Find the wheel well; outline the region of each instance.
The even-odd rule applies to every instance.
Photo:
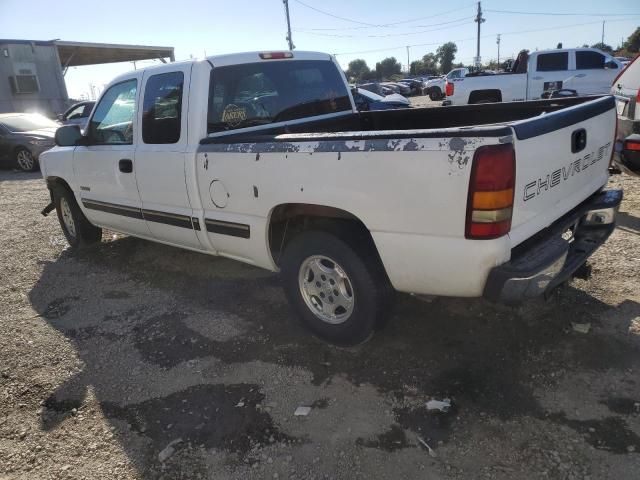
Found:
[[[73,194],[73,191],[70,186],[65,180],[60,177],[51,176],[46,178],[46,183],[49,190],[53,200],[53,194],[54,190],[61,188],[68,190],[69,192]]]
[[[486,90],[480,90],[470,92],[468,103],[470,104],[479,103],[502,102],[502,95],[501,90],[497,89],[488,89]]]
[[[310,230],[321,230],[344,236],[350,241],[363,242],[377,253],[373,239],[369,231],[363,222],[353,214],[344,210],[333,207],[311,204],[289,203],[279,205],[272,210],[270,217],[268,233],[269,247],[274,262],[278,265],[282,254],[289,242],[299,233]]]

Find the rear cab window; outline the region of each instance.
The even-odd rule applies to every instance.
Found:
[[[323,115],[353,111],[347,88],[334,62],[323,60],[288,60],[284,61],[265,61],[254,63],[216,67],[211,71],[208,113],[208,134],[268,125]]]
[[[561,71],[568,70],[568,63],[569,57],[568,52],[557,52],[552,53],[538,54],[537,60],[536,71]]]

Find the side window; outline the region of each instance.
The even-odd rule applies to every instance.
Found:
[[[576,70],[593,69],[605,69],[605,56],[597,52],[591,51],[576,51]]]
[[[91,142],[95,144],[118,145],[133,143],[133,122],[135,117],[137,81],[133,79],[114,85],[107,90],[98,104],[89,125],[89,137]]]
[[[76,119],[84,117],[83,113],[85,108],[84,104],[79,106],[70,111],[66,118],[68,120]]]
[[[147,144],[170,144],[179,142],[181,131],[181,116],[184,76],[182,72],[173,72],[150,76],[146,83],[143,103],[142,132],[143,142]]]
[[[568,52],[558,52],[556,53],[552,53],[542,54],[538,55],[537,60],[537,71],[557,71],[568,70]]]

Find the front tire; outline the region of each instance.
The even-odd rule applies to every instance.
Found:
[[[38,165],[37,162],[30,151],[24,147],[20,147],[14,152],[15,162],[16,166],[22,171],[27,172],[31,172],[37,169]]]
[[[282,270],[285,292],[290,304],[300,320],[308,329],[327,342],[342,346],[351,346],[363,343],[371,337],[377,328],[385,323],[393,298],[393,291],[375,250],[366,242],[358,242],[358,247],[346,230],[344,236],[321,231],[307,231],[295,237],[288,245],[283,255]]]
[[[54,191],[54,202],[58,218],[63,232],[69,244],[73,248],[84,248],[100,242],[102,237],[102,229],[91,224],[80,209],[71,191],[63,187],[57,187]]]

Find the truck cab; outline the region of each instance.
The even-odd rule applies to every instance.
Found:
[[[540,99],[545,92],[565,90],[569,90],[578,95],[607,94],[613,80],[624,67],[618,60],[596,49],[588,48],[578,48],[576,49],[562,49],[532,52],[522,51],[513,63],[511,71],[492,75],[466,75],[448,80],[447,95],[448,104],[457,105],[468,104],[522,101]]]

